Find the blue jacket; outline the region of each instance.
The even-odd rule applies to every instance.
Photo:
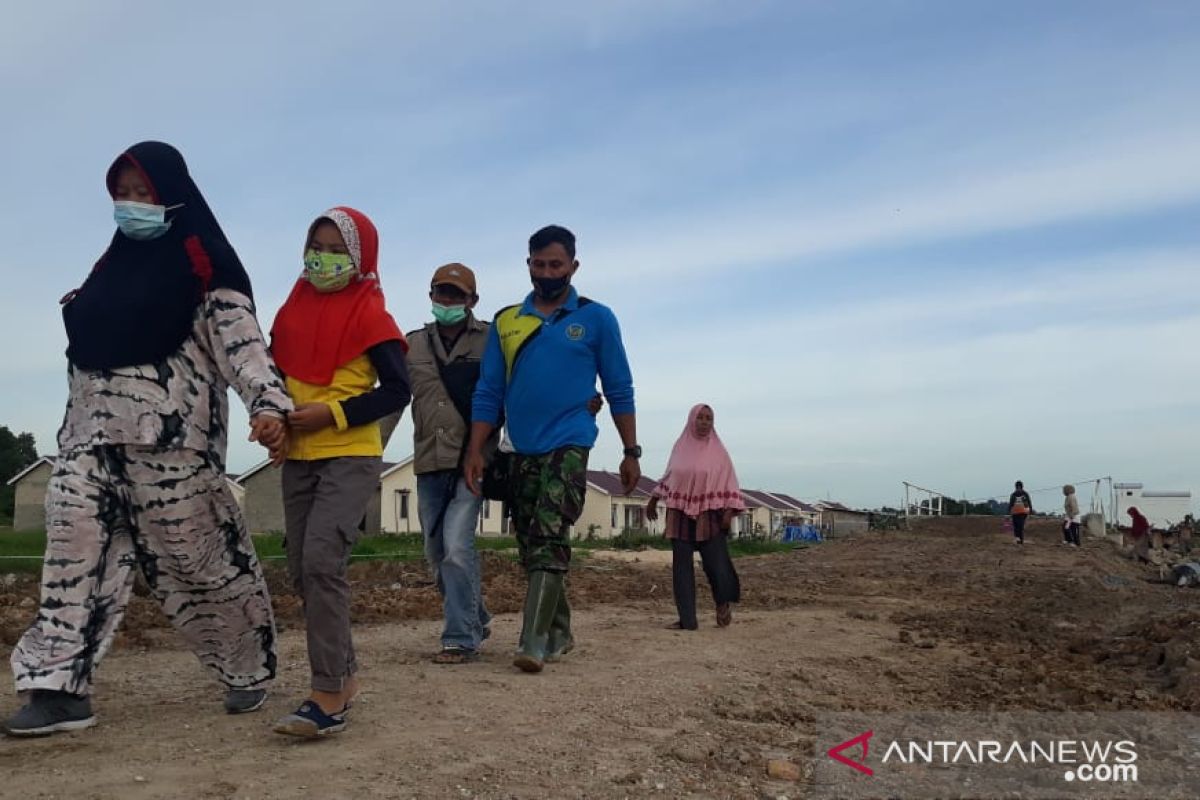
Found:
[[[532,292],[520,306],[510,306],[497,313],[488,336],[472,406],[472,420],[498,424],[502,408],[515,452],[530,455],[547,453],[565,446],[593,447],[598,434],[597,422],[587,409],[598,375],[612,414],[635,414],[633,380],[615,314],[605,305],[581,297],[571,287],[566,303],[546,318],[534,308]]]

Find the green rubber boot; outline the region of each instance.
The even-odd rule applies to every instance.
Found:
[[[574,641],[571,629],[571,612],[567,596],[567,587],[564,583],[552,622],[545,660],[548,663],[553,663],[559,660],[574,648]]]
[[[551,628],[563,589],[564,574],[538,570],[530,573],[523,618],[523,624],[520,645],[512,663],[524,672],[541,672],[546,659]]]

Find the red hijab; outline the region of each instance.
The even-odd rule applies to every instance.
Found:
[[[741,510],[745,507],[732,461],[714,427],[705,437],[696,433],[696,419],[701,409],[711,408],[704,404],[698,404],[691,409],[685,429],[673,447],[667,467],[654,492],[668,508],[675,509],[694,519],[704,511],[730,509]]]
[[[329,386],[337,368],[362,355],[371,347],[384,341],[399,340],[407,352],[407,341],[387,309],[378,280],[378,236],[375,226],[364,213],[341,205],[327,211],[310,225],[305,246],[310,242],[317,226],[323,222],[331,222],[339,229],[359,276],[345,288],[331,293],[318,292],[304,276],[299,279],[277,315],[271,330],[273,355],[280,369],[287,375],[309,384]]]

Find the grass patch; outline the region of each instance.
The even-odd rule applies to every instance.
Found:
[[[45,531],[0,533],[0,573],[10,572],[21,573],[40,572],[46,544]],[[395,536],[388,535],[362,538],[351,551],[356,558],[380,558],[399,561],[417,561],[424,558],[423,540],[419,533]],[[285,557],[282,533],[270,533],[253,536],[255,548],[260,558],[265,561],[282,561]]]
[[[732,557],[750,556],[788,552],[807,548],[812,543],[802,542],[786,542],[748,538],[744,539],[729,539],[729,549]]]
[[[424,546],[421,534],[386,535],[359,538],[352,551],[352,557],[358,559],[382,559],[400,561],[416,561],[424,559]],[[253,536],[255,548],[260,558],[265,561],[283,560],[285,556],[282,533],[270,533]]]
[[[27,531],[15,532],[10,529],[0,530],[0,573],[40,573],[45,549],[46,536],[44,531]]]
[[[16,532],[0,528],[0,573],[40,573],[46,542],[45,531],[28,531]],[[400,561],[420,561],[425,557],[422,534],[384,535],[360,538],[351,553],[355,559],[380,559]],[[626,532],[612,539],[575,539],[571,545],[582,557],[596,550],[639,550],[643,549],[670,550],[670,541],[659,535]],[[728,547],[733,558],[791,551],[808,545],[747,538],[730,538]],[[282,561],[285,557],[282,533],[254,535],[255,549],[263,561]],[[517,543],[513,536],[485,537],[476,537],[476,545],[479,550],[496,551],[516,551]]]
[[[662,535],[636,532],[626,530],[619,535],[610,539],[582,539],[573,541],[573,547],[584,550],[672,550],[671,541]],[[728,539],[729,550],[732,557],[737,557],[786,552],[806,547],[808,543],[786,543],[778,541],[750,537],[742,538],[734,537]]]

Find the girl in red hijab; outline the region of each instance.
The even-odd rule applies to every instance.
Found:
[[[658,483],[647,509],[648,519],[657,519],[657,505],[661,500],[667,508],[665,535],[672,540],[673,560],[673,586],[679,619],[670,628],[692,630],[698,627],[696,615],[693,552],[699,550],[716,606],[717,624],[723,627],[732,622],[731,604],[740,600],[740,583],[728,551],[727,538],[734,514],[746,509],[731,459],[714,427],[714,415],[710,406],[701,404],[691,408],[686,426],[673,448],[666,471]]]
[[[350,626],[350,598],[347,568],[351,550],[380,477],[383,447],[378,420],[403,410],[411,399],[406,364],[407,341],[386,309],[378,278],[378,234],[368,217],[352,208],[336,207],[319,216],[309,228],[304,253],[304,272],[277,315],[272,331],[272,351],[297,408],[288,416],[291,438],[282,476],[288,573],[304,604],[308,651],[312,676],[310,697],[274,726],[278,733],[313,738],[344,729],[345,715],[359,687]]]

